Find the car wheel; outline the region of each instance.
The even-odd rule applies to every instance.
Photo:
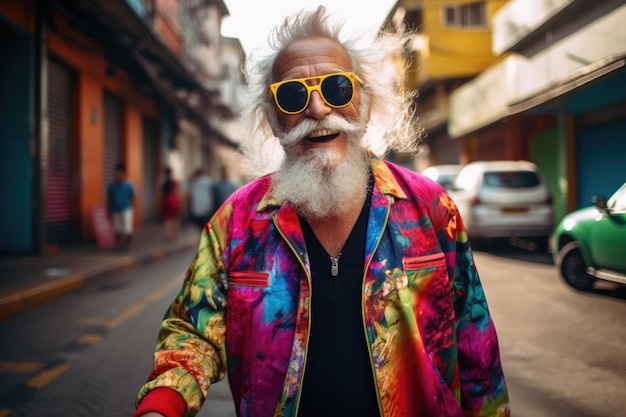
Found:
[[[567,284],[576,289],[582,291],[590,291],[596,278],[587,273],[587,267],[584,261],[580,248],[576,242],[570,242],[559,251],[559,263],[557,266],[561,276]]]

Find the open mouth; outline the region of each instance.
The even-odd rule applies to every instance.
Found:
[[[312,135],[306,138],[308,141],[316,143],[321,143],[330,141],[336,138],[339,134],[339,132],[331,133],[329,134],[317,135],[317,132]]]

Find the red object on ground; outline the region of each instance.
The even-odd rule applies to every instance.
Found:
[[[115,234],[111,220],[107,215],[107,213],[105,209],[101,207],[94,207],[92,210],[92,221],[97,243],[99,247],[106,248],[111,248],[115,246]]]

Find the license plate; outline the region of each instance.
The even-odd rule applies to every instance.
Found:
[[[501,211],[506,214],[517,214],[526,213],[529,211],[528,208],[524,207],[512,207],[510,208],[502,208]]]

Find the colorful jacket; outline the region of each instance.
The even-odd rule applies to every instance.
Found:
[[[479,416],[508,417],[508,395],[501,366],[497,337],[461,219],[454,204],[442,188],[421,175],[371,156],[375,184],[367,229],[362,308],[364,331],[367,338],[381,415],[385,417],[408,416]],[[307,250],[296,212],[292,206],[274,199],[269,189],[270,177],[263,177],[241,188],[230,197],[203,231],[198,252],[186,275],[183,287],[166,314],[159,337],[153,372],[139,394],[138,401],[156,387],[168,387],[179,393],[186,403],[186,417],[198,413],[212,383],[221,380],[227,372],[238,415],[255,417],[296,416],[306,361],[309,319],[311,275]]]

